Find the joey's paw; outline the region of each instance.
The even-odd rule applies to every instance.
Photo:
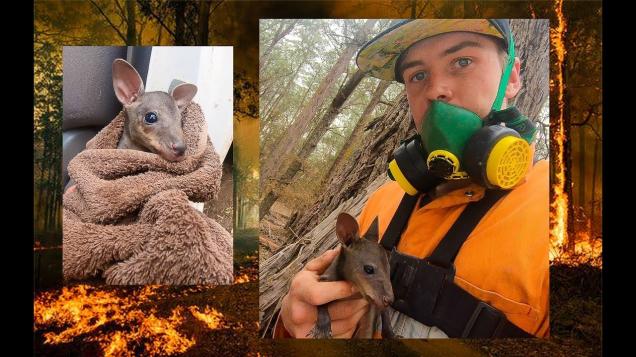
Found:
[[[306,336],[306,337],[310,337],[316,339],[328,339],[332,338],[331,329],[331,328],[330,324],[325,326],[323,325],[321,326],[318,322],[314,327]]]

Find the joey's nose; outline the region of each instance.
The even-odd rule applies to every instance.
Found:
[[[382,301],[383,299],[384,306],[387,307],[393,302],[393,297],[391,296],[383,296]]]
[[[181,156],[185,153],[186,147],[187,146],[183,143],[172,143],[172,148],[174,152],[177,156]]]

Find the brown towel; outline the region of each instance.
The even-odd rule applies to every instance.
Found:
[[[183,127],[187,148],[184,161],[170,162],[153,153],[131,150],[116,149],[124,127],[125,115],[122,111],[112,122],[99,132],[68,165],[69,176],[76,182],[76,190],[65,193],[63,203],[63,269],[65,279],[83,279],[102,274],[108,284],[232,284],[232,236],[216,222],[190,206],[188,200],[200,202],[214,199],[219,189],[222,170],[218,157],[207,135],[207,127],[200,107],[192,102],[183,111]]]

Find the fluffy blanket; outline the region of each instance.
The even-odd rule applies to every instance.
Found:
[[[200,107],[192,102],[183,111],[183,128],[187,147],[184,161],[170,162],[153,153],[116,148],[125,124],[125,112],[121,113],[86,145],[86,149],[70,161],[68,168],[69,174],[76,184],[76,189],[65,193],[63,199],[63,272],[66,280],[88,278],[100,275],[110,284],[163,284],[174,285],[207,284],[232,284],[232,237],[223,227],[191,206],[189,201],[203,202],[215,198],[220,186],[221,165],[207,134],[206,124]]]

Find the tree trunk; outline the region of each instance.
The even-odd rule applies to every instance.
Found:
[[[300,169],[304,160],[306,160],[315,149],[318,143],[327,131],[333,121],[339,113],[341,108],[354,90],[365,76],[365,72],[358,70],[338,92],[324,115],[318,122],[304,143],[298,154],[294,158],[291,164],[285,168],[283,165],[281,169],[284,173],[276,178],[275,184],[266,194],[267,200],[264,200],[260,208],[260,215],[263,217],[268,214],[271,207],[278,197],[280,193],[279,189],[282,185],[287,185],[291,183],[296,174]]]
[[[40,132],[42,147],[42,155],[40,163],[40,174],[38,192],[38,205],[37,209],[38,217],[38,223],[42,224],[42,228],[45,226],[43,221],[44,216],[45,201],[44,196],[46,191],[45,189],[46,183],[45,174],[47,173],[46,166],[50,160],[49,158],[52,153],[48,148],[49,135],[48,132],[49,131],[51,112],[45,114],[44,118],[47,118],[42,123],[44,129]],[[51,88],[50,81],[47,81],[45,85],[49,88]],[[47,97],[46,102],[50,101]]]
[[[184,36],[185,24],[184,18],[185,12],[185,2],[176,1],[175,4],[175,45],[186,45]]]
[[[369,102],[365,108],[349,138],[345,142],[337,157],[326,175],[323,179],[326,183],[330,179],[334,171],[338,171],[345,160],[349,158],[353,150],[357,148],[360,137],[368,123],[371,114],[379,102],[383,94],[391,83],[392,82],[381,79],[373,93]]]
[[[45,232],[48,228],[49,220],[49,211],[50,205],[49,205],[51,193],[50,181],[51,171],[49,167],[47,167],[46,170],[47,175],[45,183],[46,187],[45,194],[45,198],[43,203],[44,205],[44,228]]]
[[[292,151],[296,148],[313,119],[325,100],[331,88],[336,84],[336,80],[346,69],[351,59],[360,46],[356,43],[352,43],[346,47],[340,55],[335,64],[323,79],[316,91],[308,102],[287,129],[273,149],[261,162],[265,163],[261,167],[261,188],[266,186],[262,184],[267,182],[278,172],[284,158],[288,158]],[[359,38],[365,37],[370,30],[377,20],[368,20],[355,37]]]
[[[40,170],[38,184],[39,184],[38,191],[38,197],[37,216],[38,214],[37,221],[39,224],[43,224],[42,218],[45,216],[43,211],[44,205],[44,198],[43,200],[45,189],[44,191],[46,181],[45,180],[45,165],[47,161],[50,150],[47,150],[45,135],[45,130],[42,134],[42,139],[41,139],[43,143],[42,148],[42,156],[40,160]]]
[[[578,206],[586,212],[586,198],[585,200],[586,192],[586,176],[585,172],[586,152],[585,148],[586,144],[585,137],[585,126],[583,125],[579,127],[579,145],[578,180],[579,181],[578,188]]]
[[[593,237],[596,235],[595,230],[595,217],[597,203],[596,200],[596,184],[597,170],[598,150],[598,146],[599,140],[595,138],[594,148],[593,170],[591,192],[592,190],[591,213],[591,217],[590,230]]]
[[[126,0],[126,9],[127,15],[126,13],[127,29],[127,40],[126,42],[128,46],[133,46],[137,45],[136,24],[135,16],[136,16],[136,0]]]
[[[522,82],[521,89],[514,99],[508,105],[515,105],[525,115],[533,121],[537,121],[543,105],[548,98],[549,92],[548,88],[549,84],[549,20],[534,20],[530,21],[526,20],[512,19],[510,25],[516,45],[515,47],[516,55],[520,60],[521,64],[521,78]]]
[[[198,45],[203,46],[208,45],[208,34],[209,30],[208,27],[209,19],[210,1],[205,1],[199,2],[198,25]]]

